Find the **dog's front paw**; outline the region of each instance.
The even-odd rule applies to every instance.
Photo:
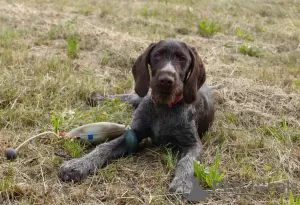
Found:
[[[83,180],[87,178],[88,175],[92,173],[95,169],[95,166],[89,161],[85,159],[72,159],[72,160],[64,162],[61,166],[59,172],[59,176],[61,179],[61,180],[66,182],[71,181],[78,182]]]
[[[175,177],[171,183],[169,187],[169,192],[181,195],[184,199],[188,199],[187,198],[189,194],[192,190],[193,186],[192,178],[190,177]]]

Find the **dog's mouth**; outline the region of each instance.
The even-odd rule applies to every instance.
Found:
[[[161,104],[169,104],[173,102],[177,97],[179,95],[183,92],[183,90],[180,85],[176,84],[174,86],[168,87],[168,88],[157,85],[153,83],[152,85],[151,83],[152,97],[156,102],[157,102]]]

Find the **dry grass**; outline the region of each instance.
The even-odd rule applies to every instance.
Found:
[[[124,93],[133,92],[133,80],[130,70],[133,62],[150,42],[170,37],[180,39],[191,45],[195,46],[205,62],[208,75],[207,83],[223,83],[226,87],[215,92],[217,113],[215,122],[211,130],[204,139],[204,149],[201,162],[207,165],[213,164],[217,146],[222,152],[220,163],[221,170],[225,172],[224,184],[238,182],[247,185],[252,181],[262,183],[268,180],[278,183],[288,181],[300,186],[300,96],[300,3],[294,0],[256,1],[242,0],[220,1],[173,0],[165,1],[95,1],[91,0],[77,1],[6,0],[0,2],[0,117],[0,150],[2,154],[6,147],[16,147],[27,138],[47,130],[54,131],[52,116],[63,119],[59,125],[60,130],[69,130],[79,125],[99,121],[109,121],[129,124],[132,116],[132,108],[124,103],[115,102],[92,108],[85,105],[85,100],[92,92],[109,93]],[[173,171],[163,155],[167,151],[157,148],[145,148],[136,158],[124,158],[113,162],[80,184],[62,183],[56,175],[62,159],[54,154],[59,150],[64,150],[63,142],[49,135],[32,141],[21,149],[19,158],[13,162],[8,162],[3,155],[0,158],[0,204],[181,204],[182,202],[170,198],[165,192]],[[278,204],[280,193],[274,191],[254,193],[249,191],[245,196],[234,193],[216,193],[201,204]],[[199,32],[199,24],[204,21],[213,22],[221,28],[204,37]],[[260,55],[250,56],[247,52],[241,53],[238,48],[242,45],[255,48]],[[78,40],[72,42],[67,42],[71,37]],[[77,147],[81,155],[89,150],[82,151]]]

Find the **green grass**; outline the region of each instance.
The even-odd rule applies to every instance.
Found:
[[[59,133],[61,122],[63,119],[61,116],[57,116],[57,114],[55,115],[54,113],[51,118],[53,124],[54,130],[55,133],[58,134],[59,134]]]
[[[13,199],[17,199],[25,195],[25,193],[23,189],[14,182],[14,171],[12,167],[11,167],[9,168],[8,168],[6,176],[3,176],[0,180],[0,199],[3,198],[5,198],[7,196]]]
[[[240,29],[242,28],[237,28],[237,34],[239,37],[248,41],[253,41],[253,37],[249,34],[242,30]]]
[[[260,57],[262,55],[260,51],[258,49],[251,46],[245,45],[242,45],[238,46],[238,51],[242,54],[247,55],[251,57]]]
[[[79,9],[79,13],[88,16],[86,15],[91,15],[93,12],[93,8],[91,7],[87,7],[89,8],[81,8]]]
[[[68,35],[67,42],[67,52],[69,57],[72,58],[77,58],[78,56],[78,43],[79,41],[76,35],[70,35],[69,37]]]
[[[200,183],[204,184],[210,188],[208,189],[213,189],[219,186],[219,185],[223,178],[225,174],[224,172],[220,173],[219,162],[219,152],[217,152],[214,163],[213,165],[209,167],[205,167],[204,165],[200,164],[200,162],[194,161],[194,170],[197,177]]]
[[[65,150],[69,156],[71,156],[73,158],[78,158],[82,156],[84,152],[85,148],[85,144],[84,146],[80,141],[74,140],[63,139],[62,141],[62,145]]]
[[[163,162],[164,163],[166,167],[166,171],[168,172],[170,171],[174,171],[176,167],[178,160],[178,153],[174,153],[170,148],[166,148],[165,150],[165,154],[164,152],[161,157]]]
[[[201,36],[206,37],[210,37],[214,35],[221,30],[221,28],[217,23],[213,21],[209,21],[208,19],[204,19],[206,20],[202,20],[198,25],[198,31]]]
[[[273,126],[267,126],[260,128],[264,133],[273,137],[277,140],[278,140],[284,143],[288,143],[293,142],[298,144],[299,142],[300,144],[300,135],[298,128],[293,127],[289,127],[286,121],[286,120],[283,119],[282,122],[278,123],[277,123]]]
[[[300,197],[298,196],[293,196],[293,194],[290,190],[289,197],[288,201],[287,199],[286,201],[281,195],[280,200],[280,205],[300,205]]]
[[[145,5],[147,6],[142,7],[140,13],[142,16],[147,18],[150,17],[154,17],[158,15],[158,10],[156,9],[152,9],[148,7],[150,6]]]

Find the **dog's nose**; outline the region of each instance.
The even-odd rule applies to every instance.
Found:
[[[164,86],[168,86],[168,87],[173,85],[174,83],[174,77],[167,75],[162,75],[164,76],[160,76],[159,79],[160,85]]]

